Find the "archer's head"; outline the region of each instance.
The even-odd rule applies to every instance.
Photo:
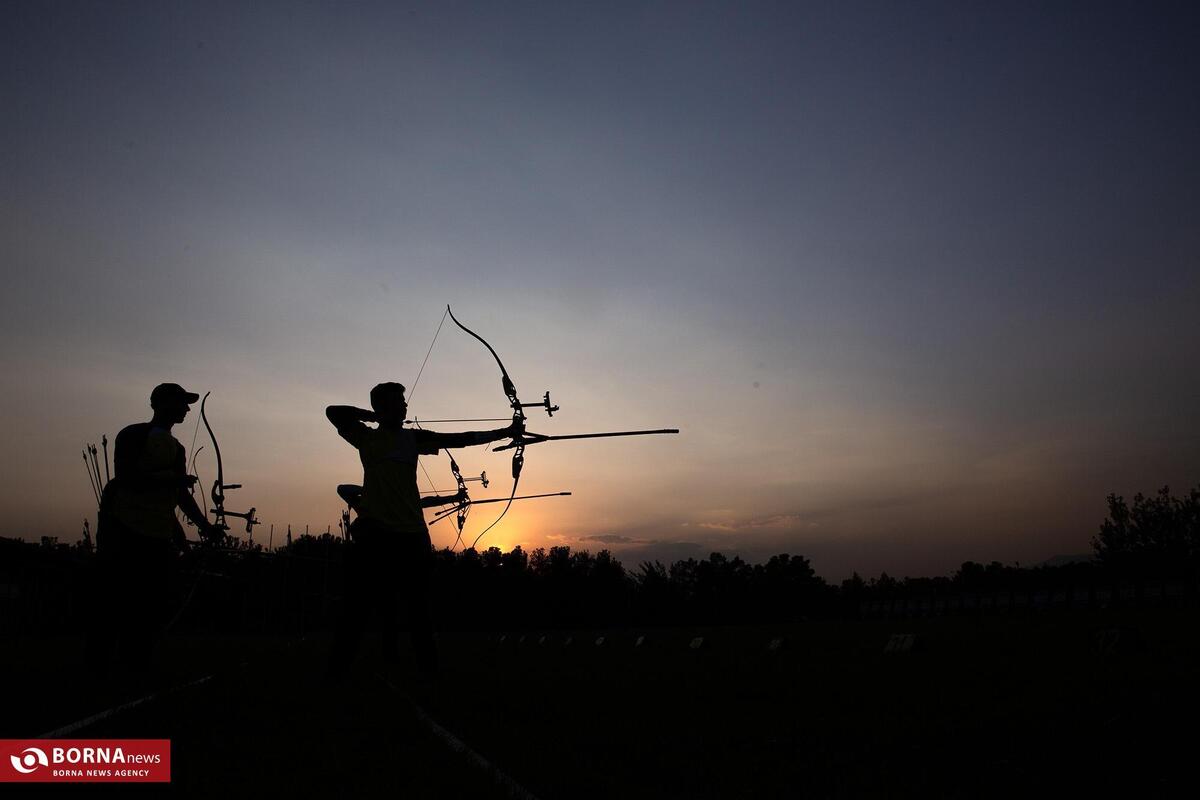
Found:
[[[199,400],[199,394],[188,392],[179,385],[174,383],[164,383],[155,387],[150,396],[150,405],[154,412],[154,418],[160,422],[171,424],[182,422],[189,410],[189,406]]]
[[[405,388],[401,383],[387,382],[376,385],[370,392],[370,400],[372,409],[379,418],[380,423],[399,425],[403,424],[407,413],[407,402],[405,398]]]

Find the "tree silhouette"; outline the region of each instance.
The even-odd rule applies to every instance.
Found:
[[[1175,575],[1194,571],[1200,561],[1200,487],[1181,498],[1173,497],[1168,486],[1164,486],[1154,497],[1147,497],[1140,493],[1134,496],[1132,507],[1128,506],[1123,497],[1113,494],[1107,496],[1108,514],[1092,544],[1100,561],[1107,566],[1135,575]]]

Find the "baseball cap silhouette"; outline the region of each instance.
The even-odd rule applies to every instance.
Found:
[[[170,402],[184,402],[190,405],[200,399],[199,395],[185,390],[180,385],[173,383],[164,383],[155,387],[151,394],[150,403],[152,408]]]

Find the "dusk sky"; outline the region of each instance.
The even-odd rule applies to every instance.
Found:
[[[0,172],[1,536],[76,538],[96,509],[79,450],[149,416],[149,390],[166,380],[212,396],[207,407],[224,455],[231,510],[255,505],[265,526],[337,530],[336,484],[362,479],[356,454],[323,418],[327,404],[367,405],[370,387],[388,379],[411,386],[447,304],[498,350],[524,400],[550,395],[563,409],[551,419],[531,411],[530,430],[550,434],[678,426],[681,435],[530,445],[520,493],[573,490],[575,496],[517,503],[480,545],[612,549],[626,565],[722,552],[758,561],[780,551],[808,556],[821,576],[945,574],[966,559],[1034,564],[1057,554],[1085,553],[1105,513],[1104,496],[1200,484],[1200,47],[1196,4],[962,3],[354,3],[6,2],[0,6]],[[483,346],[446,322],[413,397],[412,412],[423,418],[508,415],[496,365]],[[455,452],[463,471],[494,478],[475,498],[508,496],[510,453]],[[422,459],[439,488],[454,487],[445,455]],[[474,508],[466,534],[472,539],[501,511],[499,504]],[[201,427],[200,476],[212,482],[211,448]],[[430,528],[437,546],[454,541],[450,521]],[[174,434],[188,448],[198,407]]]

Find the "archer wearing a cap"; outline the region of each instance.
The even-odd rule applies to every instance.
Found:
[[[96,633],[109,642],[115,633],[120,639],[121,661],[134,675],[147,671],[154,642],[177,603],[173,595],[175,556],[185,537],[174,510],[178,507],[197,527],[203,539],[221,539],[224,531],[207,520],[189,490],[198,479],[187,474],[185,448],[170,434],[173,426],[183,421],[198,396],[171,382],[156,386],[150,396],[153,419],[123,428],[115,439],[114,477],[105,488],[97,533],[100,615],[118,623],[105,638],[103,630]],[[108,646],[95,656],[104,660],[96,667],[107,671]]]
[[[106,543],[98,541],[98,549],[113,544],[116,538],[123,540],[117,545],[152,546],[179,541],[184,536],[175,513],[176,506],[199,528],[202,536],[221,538],[222,532],[206,520],[190,491],[197,479],[187,474],[185,449],[171,434],[172,427],[184,419],[199,396],[173,383],[163,383],[154,388],[149,401],[154,415],[149,422],[132,424],[124,429],[116,436],[114,458],[115,476],[113,482],[109,523],[116,523],[108,533],[118,533]]]

